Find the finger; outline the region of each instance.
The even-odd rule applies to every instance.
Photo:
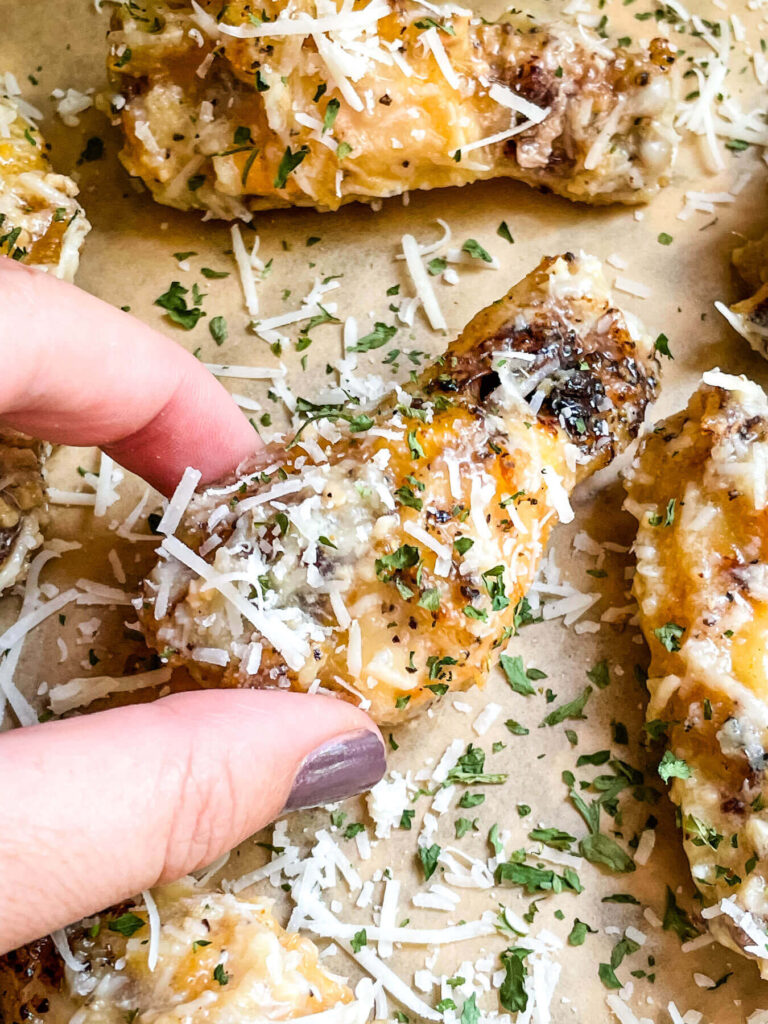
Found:
[[[376,727],[361,710],[333,698],[275,691],[224,690],[181,693],[149,704],[122,708],[6,733],[0,740],[0,822],[0,890],[3,894],[3,912],[0,916],[0,951],[8,950],[152,886],[205,866],[279,815],[283,809],[332,802],[372,786],[385,771],[384,747]]]
[[[0,258],[0,421],[39,438],[72,445],[99,445],[125,467],[139,474],[165,494],[172,491],[187,465],[202,470],[204,483],[224,476],[261,446],[257,435],[226,391],[203,365],[182,347],[132,317],[72,286],[6,258]]]

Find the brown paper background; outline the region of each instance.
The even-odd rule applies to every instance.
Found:
[[[714,299],[734,299],[740,292],[728,258],[743,231],[753,237],[767,227],[765,166],[752,151],[728,161],[729,171],[717,178],[704,175],[692,153],[681,154],[673,185],[636,221],[630,208],[590,209],[504,181],[411,196],[407,208],[396,198],[377,213],[356,205],[334,215],[292,210],[256,215],[263,259],[275,258],[271,275],[258,287],[264,316],[288,309],[308,291],[315,275],[344,274],[334,295],[343,314],[389,320],[385,287],[399,282],[409,295],[404,265],[393,260],[405,230],[425,241],[439,236],[435,217],[448,220],[456,243],[474,236],[502,262],[500,272],[460,267],[461,284],[436,288],[452,334],[546,255],[577,247],[604,257],[616,252],[630,263],[625,275],[653,286],[653,298],[643,301],[617,294],[620,304],[641,316],[653,333],[665,331],[676,359],[665,363],[664,391],[653,416],[680,408],[703,370],[718,365],[768,384],[768,368],[712,309]],[[160,328],[207,360],[255,365],[275,363],[265,343],[247,331],[248,322],[231,256],[228,226],[160,207],[134,187],[116,159],[120,138],[97,111],[87,111],[73,130],[52,115],[51,89],[102,87],[107,13],[96,15],[91,0],[0,0],[0,69],[15,72],[27,98],[46,111],[43,125],[57,169],[74,172],[93,231],[85,243],[78,285]],[[514,652],[546,672],[559,704],[581,692],[589,666],[608,657],[613,683],[591,699],[588,721],[540,730],[535,727],[549,708],[542,697],[521,698],[497,679],[465,696],[474,713],[462,714],[446,704],[396,732],[399,751],[390,755],[390,767],[405,773],[438,758],[453,736],[477,740],[470,726],[487,698],[502,704],[505,712],[480,743],[488,752],[489,769],[511,772],[507,786],[489,789],[483,807],[443,815],[437,842],[453,843],[453,819],[461,814],[480,818],[481,832],[460,842],[467,851],[487,857],[486,833],[494,822],[514,833],[510,850],[522,845],[534,824],[557,825],[582,836],[583,824],[567,802],[561,771],[574,768],[576,755],[610,746],[610,720],[626,723],[631,745],[612,749],[655,779],[654,761],[639,744],[646,694],[633,678],[633,664],[646,662],[646,651],[633,629],[605,626],[595,635],[578,636],[556,622],[528,627],[514,642]],[[711,1022],[734,1024],[768,1003],[768,983],[760,982],[754,965],[715,945],[684,956],[674,935],[651,929],[638,908],[599,903],[602,895],[629,891],[662,916],[665,883],[678,890],[678,900],[690,909],[693,888],[666,797],[654,808],[623,795],[627,837],[642,827],[649,812],[659,817],[656,846],[648,865],[627,876],[603,874],[586,863],[581,872],[584,894],[545,899],[533,925],[566,935],[576,915],[601,931],[579,948],[562,952],[563,972],[553,1004],[554,1022],[611,1020],[597,971],[617,939],[601,929],[632,924],[648,933],[648,943],[617,970],[622,981],[656,957],[657,982],[636,981],[630,1004],[638,1015],[665,1022],[670,998],[682,1012],[694,1006]],[[16,682],[42,710],[45,700],[34,696],[42,679],[51,685],[79,675],[132,671],[146,652],[122,624],[133,618],[132,609],[70,608],[64,634],[72,657],[58,666],[55,617],[28,641]],[[576,492],[574,525],[558,529],[555,544],[563,574],[579,586],[605,595],[586,618],[595,620],[606,607],[625,604],[623,574],[629,556],[608,554],[604,581],[585,575],[594,561],[572,551],[573,533],[585,529],[596,539],[632,543],[632,520],[619,511],[622,495],[614,466]],[[141,487],[130,478],[120,487],[121,501],[96,522],[89,511],[56,508],[51,534],[84,541],[84,550],[66,556],[43,577],[63,586],[83,575],[114,584],[105,555],[116,546],[133,586],[150,563],[152,546],[122,547],[109,526],[131,510]],[[513,889],[466,895],[456,916],[414,909],[406,901],[419,884],[414,855],[421,800],[412,832],[398,831],[359,867],[366,879],[376,866],[395,865],[405,885],[399,916],[433,928],[503,902],[522,913],[528,903]],[[152,301],[175,279],[202,286],[208,316],[190,333],[165,322]],[[695,214],[686,224],[675,219],[686,187],[718,192],[749,166],[756,172],[736,205],[718,207],[716,217]],[[339,327],[320,327],[308,352],[310,374],[292,376],[295,392],[311,398],[313,382],[326,381],[325,362],[341,355]],[[71,489],[80,485],[74,466],[94,467],[95,453],[60,450],[50,463],[52,482]],[[451,972],[482,949],[499,952],[507,943],[494,938],[444,949],[434,973]],[[613,34],[649,38],[653,22],[636,22],[618,0],[605,4]],[[392,345],[439,352],[443,345],[418,314],[413,332],[403,327]],[[249,842],[234,854],[222,875],[235,877],[265,860],[265,853]],[[294,816],[291,832],[308,843],[314,829],[329,825],[327,811]],[[391,964],[406,978],[424,962],[424,949],[398,950]],[[75,162],[91,134],[105,139],[106,159],[79,167]],[[98,615],[104,622],[94,642],[76,646],[75,624]],[[217,350],[206,324],[216,314],[227,315],[231,339]],[[717,992],[704,992],[691,981],[695,970],[717,979],[731,969],[733,977]],[[747,25],[756,44],[759,18],[742,3],[732,3]],[[529,737],[510,736],[501,723],[510,716],[532,728]],[[179,272],[173,251],[197,250],[191,273]],[[255,382],[231,380],[230,389],[261,399],[263,392]],[[206,281],[198,275],[201,265],[233,271],[226,280]],[[0,628],[12,620],[19,606],[15,597],[0,603]],[[704,0],[691,0],[690,8],[709,18],[724,14]],[[349,821],[367,821],[361,801],[349,801]],[[504,218],[516,242],[510,246],[494,233]],[[521,822],[514,807],[519,801],[533,805],[533,814]],[[478,0],[474,5],[491,18],[502,5]],[[563,735],[566,726],[576,729],[580,743],[574,750]],[[752,68],[730,83],[752,89]],[[351,909],[349,917],[370,924],[370,912]],[[343,958],[336,966],[354,978],[356,966]],[[671,247],[655,241],[660,230],[675,236]],[[563,5],[551,0],[540,7],[550,16]],[[86,660],[90,645],[101,660],[95,669]],[[489,755],[494,739],[508,744],[500,754]],[[322,241],[308,250],[306,237],[320,236]],[[298,359],[286,353],[287,364],[298,371]],[[286,304],[280,294],[286,286],[294,292]],[[552,916],[558,906],[566,916],[561,923]],[[353,857],[355,843],[340,841]]]

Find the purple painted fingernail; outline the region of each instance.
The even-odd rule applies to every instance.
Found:
[[[386,769],[386,759],[383,743],[373,731],[361,730],[338,737],[315,749],[304,760],[297,774],[284,810],[297,810],[334,802],[365,791],[381,779]]]

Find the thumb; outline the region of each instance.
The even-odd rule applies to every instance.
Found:
[[[0,822],[0,890],[3,894],[3,913],[0,922],[0,953],[161,882],[172,880],[209,863],[286,810],[334,801],[371,787],[385,772],[384,747],[377,729],[362,711],[337,699],[284,692],[249,690],[205,691],[176,694],[149,704],[121,708],[10,732],[0,737]]]

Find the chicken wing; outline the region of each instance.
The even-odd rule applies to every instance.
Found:
[[[0,254],[48,271],[55,276],[72,281],[78,267],[80,247],[91,227],[76,199],[78,188],[70,178],[53,171],[48,160],[46,144],[31,116],[33,110],[18,99],[0,92]]]
[[[658,38],[643,50],[612,49],[594,31],[563,23],[542,24],[517,12],[494,24],[452,5],[444,5],[439,16],[416,0],[370,0],[337,6],[335,0],[265,0],[257,17],[245,0],[143,0],[118,6],[111,37],[110,69],[123,104],[117,114],[126,138],[121,158],[130,173],[141,178],[160,202],[183,209],[198,208],[224,218],[250,218],[253,210],[293,205],[332,210],[349,201],[372,201],[412,190],[461,185],[480,179],[512,177],[582,202],[646,202],[668,179],[678,140],[671,126],[675,48]]]
[[[763,355],[768,354],[768,233],[763,238],[748,242],[734,251],[732,257],[733,264],[742,278],[755,292],[752,296],[730,307],[730,316],[724,307],[719,307],[732,325],[750,344],[756,351]]]
[[[370,1000],[355,1000],[345,981],[319,964],[317,947],[306,937],[284,931],[272,916],[270,902],[202,891],[186,881],[154,890],[153,900],[160,920],[153,923],[146,906],[123,905],[69,930],[69,943],[73,961],[82,965],[80,972],[63,965],[49,937],[0,958],[0,1005],[4,1020],[43,1024],[52,1017],[82,1024],[176,1024],[189,1020],[207,1024],[254,1024],[301,1019],[337,1008],[331,1019],[339,1024],[362,1024],[369,1019]]]
[[[651,650],[648,686],[651,696],[647,716],[653,734],[666,732],[668,748],[659,770],[670,783],[670,796],[678,806],[684,845],[712,933],[723,943],[757,960],[763,977],[768,977],[768,814],[765,766],[768,759],[768,685],[765,638],[768,621],[768,399],[760,387],[744,378],[711,371],[684,411],[658,424],[644,442],[627,480],[627,508],[638,520],[634,590],[639,606],[641,625]]]
[[[0,592],[24,579],[30,554],[43,543],[42,528],[47,517],[43,462],[47,446],[16,432],[0,428]]]
[[[637,323],[614,308],[597,259],[568,254],[547,259],[503,298],[478,314],[438,362],[394,401],[364,413],[358,406],[310,407],[305,424],[288,447],[270,446],[250,472],[194,497],[177,535],[165,538],[160,560],[145,585],[140,617],[147,640],[170,664],[184,664],[202,683],[336,692],[369,706],[376,720],[389,723],[409,716],[445,692],[484,682],[493,648],[515,629],[518,604],[532,581],[553,524],[573,518],[568,496],[576,482],[610,461],[636,433],[656,389],[657,364],[652,344]]]

